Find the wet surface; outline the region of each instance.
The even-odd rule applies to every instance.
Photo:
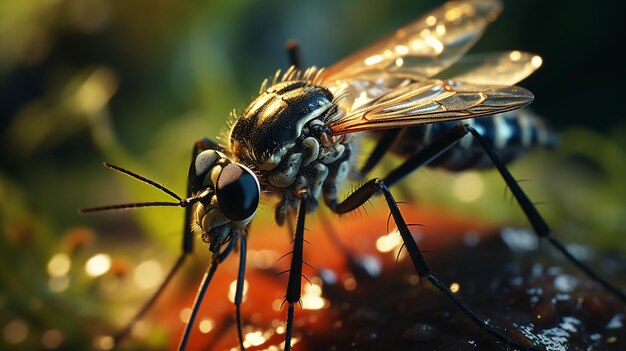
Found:
[[[538,241],[528,229],[489,229],[477,223],[421,210],[407,216],[410,223],[418,223],[411,216],[422,219],[428,227],[415,227],[413,233],[433,271],[473,310],[516,341],[541,346],[548,350],[626,350],[626,306],[566,261],[545,242]],[[305,266],[304,273],[312,282],[302,281],[302,305],[296,307],[294,326],[294,350],[511,350],[477,326],[427,280],[421,282],[405,252],[396,259],[401,242],[396,231],[384,235],[386,215],[383,211],[359,219],[350,225],[335,222],[343,240],[355,254],[360,268],[346,264],[346,258],[330,242],[319,225],[311,225],[306,235],[305,260],[315,268]],[[280,247],[258,235],[250,239],[246,280],[249,285],[242,307],[243,333],[247,350],[282,350],[285,337],[286,305],[282,305],[288,274],[276,275],[288,268],[290,258],[278,259],[290,250],[287,240]],[[238,346],[233,304],[227,291],[233,292],[237,258],[230,258],[217,275],[206,296],[190,339],[190,349],[237,350]],[[196,287],[192,284],[166,294],[162,301],[168,301],[165,308],[155,307],[155,320],[169,330],[168,349],[176,348],[185,323],[183,318],[171,318],[192,304]],[[626,257],[598,251],[585,246],[568,245],[572,252],[599,273],[625,291]],[[142,344],[147,338],[138,334],[124,346]]]
[[[426,255],[432,263],[432,268],[444,282],[459,284],[457,295],[474,310],[519,342],[539,345],[549,350],[622,350],[626,348],[625,308],[623,304],[558,257],[553,257],[547,245],[541,250],[529,251],[502,239],[506,235],[487,238],[472,247],[460,246]],[[505,346],[478,327],[426,280],[421,288],[418,278],[407,273],[412,270],[407,259],[396,265],[387,264],[380,277],[360,281],[354,290],[348,291],[340,284],[325,284],[323,291],[331,306],[327,312],[336,321],[342,321],[322,330],[308,330],[303,338],[306,349],[355,350],[507,350]],[[626,270],[626,262],[597,255],[590,252],[592,266],[599,263],[607,268],[603,272],[617,282]]]

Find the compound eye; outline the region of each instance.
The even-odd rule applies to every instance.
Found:
[[[217,180],[216,191],[217,200],[222,211],[226,217],[233,221],[241,221],[253,215],[259,205],[260,191],[259,184],[255,176],[249,169],[237,164],[229,164],[223,168]]]

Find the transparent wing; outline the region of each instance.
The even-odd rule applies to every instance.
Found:
[[[467,55],[463,57],[451,67],[436,75],[434,79],[447,80],[474,84],[491,85],[511,85],[516,84],[530,75],[541,66],[542,60],[540,56],[529,53],[517,51],[507,51],[491,53]],[[344,95],[342,107],[348,111],[352,111],[394,90],[415,82],[416,80],[391,74],[377,76],[373,74],[358,76],[343,82],[339,85],[332,85],[324,84],[335,94],[340,94]]]
[[[462,57],[481,36],[487,25],[495,19],[502,9],[502,4],[497,0],[468,0],[448,2],[387,37],[331,66],[321,73],[318,78],[331,84],[335,82],[346,81],[356,77],[382,76],[386,73],[398,76],[419,80],[433,76],[450,66]]]
[[[386,94],[355,109],[338,115],[333,119],[327,122],[334,134],[343,134],[364,131],[398,128],[471,118],[504,112],[520,108],[532,102],[534,96],[528,90],[515,86],[482,85],[445,80],[432,80],[415,82],[399,87]]]
[[[516,84],[530,75],[542,65],[542,58],[537,55],[529,53],[517,51],[509,51],[505,52],[501,52],[467,55],[452,66],[434,77],[435,79],[450,80],[476,84],[512,85]]]

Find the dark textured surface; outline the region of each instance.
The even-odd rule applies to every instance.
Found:
[[[534,341],[548,350],[620,350],[626,348],[626,329],[624,325],[624,305],[577,272],[575,268],[551,256],[549,248],[516,254],[497,236],[474,247],[456,247],[449,251],[429,254],[434,269],[445,282],[457,282],[461,288],[457,295],[479,313],[520,342]],[[423,281],[423,288],[410,284],[410,268],[406,260],[397,265],[389,265],[379,278],[360,281],[356,289],[349,292],[339,285],[324,285],[324,296],[332,302],[329,311],[336,323],[321,333],[310,329],[302,340],[307,349],[362,350],[504,350],[508,349],[479,328],[439,292],[435,291],[427,281]],[[626,269],[626,261],[592,254],[591,264],[599,264],[603,272],[617,282]]]

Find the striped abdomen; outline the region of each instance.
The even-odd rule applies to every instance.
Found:
[[[460,123],[466,123],[475,128],[485,139],[505,163],[511,162],[531,150],[538,147],[553,147],[555,143],[555,136],[546,127],[542,120],[527,108],[487,117],[451,122],[447,122],[403,129],[392,147],[393,152],[402,156],[410,156],[444,134],[451,128]],[[476,140],[470,135],[466,135],[459,143],[429,164],[430,167],[439,167],[454,171],[462,171],[470,169],[491,167],[491,162]]]

